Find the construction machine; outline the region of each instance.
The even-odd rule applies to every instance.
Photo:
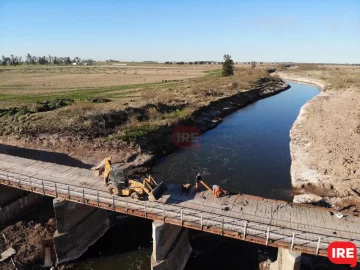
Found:
[[[95,175],[101,175],[103,172],[104,183],[107,187],[110,194],[121,196],[129,196],[134,199],[138,199],[143,198],[147,196],[150,201],[154,201],[158,200],[167,189],[166,184],[162,182],[158,184],[150,175],[142,179],[128,179],[132,172],[131,164],[111,165],[111,157],[107,157],[97,166],[92,168]]]

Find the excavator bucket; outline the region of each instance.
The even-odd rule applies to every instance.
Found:
[[[167,189],[166,183],[162,182],[158,184],[157,187],[152,190],[148,196],[149,201],[157,201],[164,193]]]

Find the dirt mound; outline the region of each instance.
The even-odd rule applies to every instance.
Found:
[[[13,225],[7,227],[2,231],[2,235],[0,238],[0,253],[11,247],[15,248],[16,253],[13,258],[15,264],[18,269],[32,269],[32,266],[42,264],[44,257],[44,247],[48,246],[52,246],[52,238],[56,228],[56,223],[54,219],[50,219],[46,224],[37,224],[32,221],[28,222],[20,221]],[[0,263],[0,269],[12,269],[14,268],[10,260]]]

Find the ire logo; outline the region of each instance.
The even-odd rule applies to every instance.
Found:
[[[335,264],[350,264],[351,267],[355,267],[357,263],[357,250],[356,245],[351,242],[332,242],[328,247],[327,254],[330,261]]]
[[[194,147],[198,149],[200,148],[200,138],[201,130],[198,128],[194,126],[177,126],[173,131],[172,136],[172,140],[176,147],[181,148],[189,148]]]

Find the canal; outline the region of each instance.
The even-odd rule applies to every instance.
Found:
[[[194,184],[196,173],[201,172],[204,180],[208,185],[217,184],[227,190],[270,198],[292,201],[292,192],[290,174],[291,160],[289,146],[290,141],[289,132],[302,106],[320,92],[315,86],[289,82],[292,88],[277,95],[256,102],[227,116],[220,125],[202,135],[198,146],[194,148],[179,149],[158,161],[151,172],[156,178],[163,181],[180,183],[187,182]],[[149,269],[151,252],[151,221],[134,218],[118,220],[108,233],[93,246],[89,250],[76,265],[83,269]],[[257,269],[259,257],[276,257],[276,250],[272,248],[221,237],[200,232],[192,232],[191,237],[191,243],[194,251],[185,269],[213,269],[217,268],[232,269]]]

